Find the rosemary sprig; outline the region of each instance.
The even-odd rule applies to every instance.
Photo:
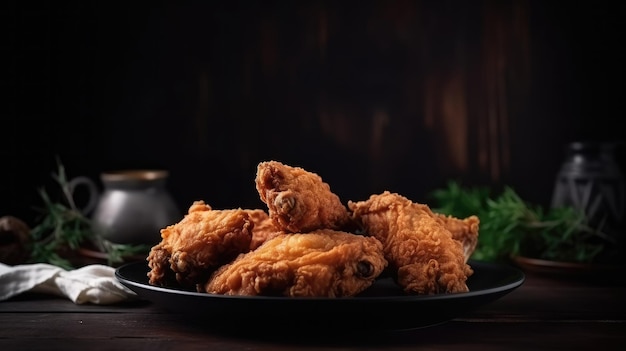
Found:
[[[95,239],[99,242],[98,247],[102,247],[107,254],[108,264],[111,265],[115,263],[123,262],[126,257],[128,257],[140,254],[145,254],[150,251],[151,245],[142,244],[132,245],[115,243],[104,239],[102,237],[98,237]]]
[[[494,196],[488,188],[484,187],[463,188],[458,182],[450,181],[446,188],[437,189],[430,194],[436,200],[432,210],[462,218],[473,214],[478,216],[480,221],[478,246],[472,256],[475,260],[492,261],[505,260],[512,256],[520,255],[558,261],[579,262],[595,262],[605,249],[613,244],[614,240],[599,229],[588,226],[585,214],[570,207],[565,207],[544,209],[540,206],[530,204],[522,199],[511,187],[505,187],[501,193]]]
[[[116,244],[108,241],[98,235],[93,229],[91,220],[78,209],[74,201],[64,167],[61,162],[57,160],[58,166],[57,173],[52,174],[53,179],[60,186],[63,202],[53,202],[44,187],[37,190],[43,202],[44,207],[39,209],[42,214],[37,224],[30,230],[33,241],[29,262],[34,263],[49,263],[67,269],[74,268],[72,263],[66,258],[61,255],[65,250],[77,250],[85,243],[92,242],[99,242],[107,255],[107,265],[123,262],[125,257],[136,254],[149,252],[149,245],[138,245]]]

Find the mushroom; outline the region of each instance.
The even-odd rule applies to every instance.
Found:
[[[26,223],[18,218],[11,216],[0,217],[0,262],[10,265],[14,265],[24,263],[28,258],[30,254],[30,245],[32,241],[30,234],[30,228]]]

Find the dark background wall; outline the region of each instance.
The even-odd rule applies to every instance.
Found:
[[[624,4],[611,1],[447,1],[278,2],[6,1],[0,4],[1,97],[0,112],[0,215],[12,214],[33,223],[35,207],[41,204],[36,188],[54,188],[50,175],[56,168],[56,156],[63,162],[70,177],[84,175],[97,179],[101,171],[129,168],[162,168],[170,171],[168,187],[182,210],[198,198],[218,207],[261,207],[253,182],[258,161],[274,159],[319,173],[344,200],[358,200],[385,189],[400,192],[416,201],[428,202],[428,193],[455,178],[467,184],[511,185],[527,200],[547,206],[566,142],[581,140],[623,141],[625,134],[618,124],[623,119],[624,73]]]

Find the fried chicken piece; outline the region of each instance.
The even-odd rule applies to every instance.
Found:
[[[206,286],[206,292],[229,295],[305,297],[348,297],[356,295],[369,287],[388,265],[384,257],[382,243],[374,238],[345,232],[323,229],[307,233],[284,233],[272,238],[255,250],[241,255],[232,262],[216,270]]]
[[[250,245],[250,249],[254,250],[266,241],[271,238],[283,232],[276,226],[274,222],[264,210],[260,209],[249,209],[245,211],[247,211],[254,225],[252,232],[252,237]]]
[[[331,191],[329,184],[325,183],[320,176],[302,168],[289,166],[276,161],[266,161],[258,164],[255,184],[261,199],[268,207],[269,215],[275,222],[277,226],[286,232],[297,233],[303,233],[323,228],[338,230],[347,229],[347,225],[352,222],[347,208],[336,194]]]
[[[380,194],[371,195],[368,200],[357,202],[349,201],[348,206],[353,212],[353,216],[362,224],[366,233],[378,239],[383,243],[385,256],[389,263],[391,269],[396,275],[396,281],[407,293],[426,294],[468,292],[466,280],[473,272],[465,261],[463,248],[460,242],[453,239],[451,234],[430,210],[427,205],[415,203],[399,194],[386,191]]]
[[[475,250],[478,242],[479,228],[480,221],[478,217],[474,215],[461,219],[456,217],[439,213],[434,213],[436,219],[440,222],[451,232],[452,238],[462,243],[464,252],[465,262],[467,262]]]
[[[171,276],[175,275],[175,279],[182,287],[201,289],[213,271],[222,265],[229,262],[241,253],[249,251],[252,236],[253,224],[247,211],[240,209],[214,210],[202,201],[195,201],[190,207],[187,213],[182,220],[161,230],[162,241],[151,248],[147,259],[150,270],[148,274],[150,284],[157,285],[167,285],[171,283]]]

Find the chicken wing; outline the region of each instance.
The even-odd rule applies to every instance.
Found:
[[[252,237],[250,245],[250,249],[254,250],[266,241],[271,238],[283,232],[278,228],[274,222],[264,210],[260,209],[249,209],[245,211],[247,211],[254,225],[252,232]]]
[[[150,284],[157,285],[167,285],[171,283],[171,277],[175,274],[175,281],[184,287],[195,287],[200,291],[207,279],[214,270],[233,259],[241,253],[249,251],[252,235],[253,224],[247,211],[242,209],[214,210],[202,201],[196,201],[190,207],[188,212],[182,220],[161,230],[161,242],[152,247],[147,259],[150,270],[148,274]]]
[[[460,242],[453,239],[449,230],[437,219],[426,205],[415,203],[399,194],[386,191],[380,194],[371,195],[368,200],[356,202],[349,201],[348,205],[357,221],[361,223],[366,233],[378,239],[383,243],[385,256],[389,262],[390,268],[396,275],[396,282],[408,293],[427,294],[465,292],[469,290],[466,284],[467,278],[473,273],[470,266],[465,261],[463,248]]]
[[[456,218],[456,217],[439,213],[435,213],[436,219],[440,222],[450,231],[452,238],[460,242],[463,246],[465,261],[467,262],[475,250],[478,242],[479,228],[480,221],[478,217],[474,215],[464,218]]]
[[[251,295],[301,297],[351,297],[368,288],[386,267],[387,263],[384,257],[382,243],[375,238],[344,232],[324,229],[307,233],[284,233],[270,239],[254,251],[242,254],[232,262],[217,269],[206,285],[206,292],[210,293],[230,295]]]
[[[279,228],[286,232],[297,233],[303,233],[323,228],[338,230],[344,229],[351,221],[348,210],[337,195],[331,191],[330,186],[317,174],[307,171],[302,168],[289,166],[276,161],[266,161],[258,164],[255,184],[261,199],[268,207],[269,215]]]

